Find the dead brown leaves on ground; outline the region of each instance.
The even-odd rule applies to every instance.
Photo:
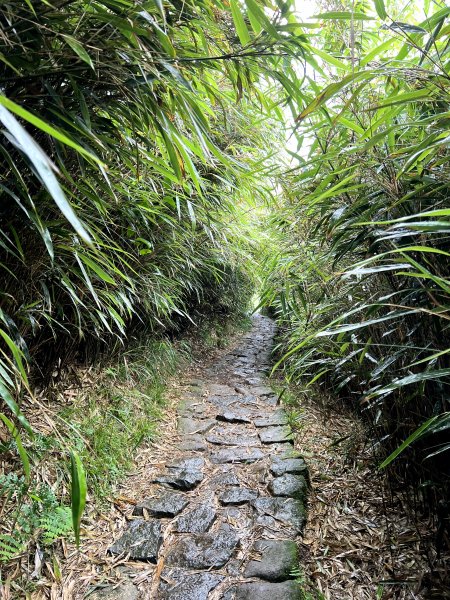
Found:
[[[433,529],[429,518],[417,514],[408,504],[406,490],[391,491],[384,473],[377,470],[366,431],[356,417],[328,411],[308,401],[303,407],[297,439],[297,449],[304,454],[309,466],[312,488],[309,503],[308,520],[303,541],[305,573],[326,600],[415,600],[450,598],[450,592],[444,589],[450,562],[448,556],[437,560],[434,545]]]

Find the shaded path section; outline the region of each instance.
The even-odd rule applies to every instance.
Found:
[[[301,534],[305,523],[306,464],[296,455],[286,413],[279,406],[278,396],[265,383],[274,333],[274,325],[270,319],[256,315],[250,332],[242,337],[238,346],[204,370],[202,377],[188,382],[179,410],[178,427],[181,435],[178,455],[168,458],[164,468],[152,478],[152,494],[137,504],[127,528],[110,548],[110,553],[136,561],[147,561],[155,564],[151,586],[138,590],[130,581],[118,587],[90,594],[91,599],[224,600],[292,600],[303,597],[291,572],[298,567],[297,537]]]

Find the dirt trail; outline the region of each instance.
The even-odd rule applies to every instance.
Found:
[[[202,371],[199,377],[190,381],[184,390],[178,416],[180,439],[177,452],[167,458],[164,468],[152,477],[149,496],[136,505],[133,518],[110,548],[113,555],[126,557],[124,575],[130,577],[118,586],[90,590],[89,600],[154,600],[292,600],[301,598],[302,594],[292,575],[299,562],[296,540],[304,528],[307,471],[304,461],[295,454],[287,414],[279,406],[278,398],[265,382],[275,325],[270,319],[257,315],[250,332],[241,338],[239,345]],[[137,586],[131,570],[138,560],[155,565],[150,579]]]

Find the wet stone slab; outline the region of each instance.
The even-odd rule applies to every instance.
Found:
[[[183,533],[205,533],[211,526],[216,518],[216,512],[214,508],[208,505],[200,505],[187,512],[179,517],[175,525],[175,531]]]
[[[261,554],[260,560],[252,560],[248,563],[244,573],[244,577],[249,578],[253,577],[275,582],[288,580],[292,578],[291,574],[293,570],[298,568],[299,560],[299,555],[297,546],[293,540],[264,540],[255,542],[252,551]]]
[[[227,409],[232,410],[234,405],[239,405],[244,397],[237,395],[221,396],[213,395],[208,398],[209,402],[220,409],[224,410]]]
[[[307,472],[307,466],[305,462],[302,458],[291,458],[273,457],[270,467],[271,473],[275,476],[279,476],[283,475],[287,473],[294,473],[301,474],[306,476]]]
[[[307,485],[305,478],[301,475],[287,473],[279,477],[276,477],[268,486],[269,491],[275,496],[283,496],[295,498],[302,500],[306,499]]]
[[[160,600],[207,600],[209,593],[223,581],[224,577],[220,575],[209,573],[189,573],[181,569],[163,569],[161,576],[161,582],[159,586],[157,598]]]
[[[188,491],[193,489],[199,485],[203,479],[203,475],[202,471],[174,469],[169,472],[170,473],[157,475],[151,482],[167,485],[176,489]]]
[[[119,539],[109,548],[109,552],[116,555],[127,554],[134,560],[150,561],[156,563],[160,547],[162,543],[162,531],[160,521],[153,521],[135,520],[130,523],[127,529]]]
[[[258,494],[256,491],[248,488],[232,488],[226,490],[219,496],[219,500],[221,504],[226,505],[239,505],[247,503],[257,498]]]
[[[286,425],[288,422],[288,417],[286,413],[282,408],[273,412],[265,414],[255,418],[253,422],[256,427],[266,427]]]
[[[207,450],[207,445],[204,439],[204,437],[198,434],[190,435],[184,437],[182,441],[177,445],[178,449],[183,451],[204,452]]]
[[[178,461],[171,464],[167,465],[167,473],[157,475],[153,480],[153,482],[164,484],[177,489],[188,491],[194,489],[203,479],[203,474],[202,469],[204,465],[204,458],[193,457]]]
[[[250,388],[250,392],[254,395],[259,397],[262,398],[266,396],[273,396],[273,391],[272,389],[268,387],[263,385],[258,385],[260,386],[253,386]]]
[[[263,458],[266,455],[258,448],[227,448],[211,453],[210,458],[211,462],[215,464],[230,463],[247,463],[254,462]]]
[[[303,600],[304,597],[299,584],[293,581],[286,581],[281,583],[256,582],[248,583],[244,583],[236,586],[222,596],[222,600]]]
[[[278,426],[259,428],[258,433],[262,443],[266,444],[270,444],[280,442],[292,441],[292,432],[291,428],[287,425],[283,426]]]
[[[189,500],[184,494],[168,491],[157,497],[144,499],[142,502],[138,503],[133,511],[133,515],[143,515],[144,508],[150,516],[158,518],[171,518],[177,515],[189,504]]]
[[[217,445],[234,446],[241,446],[248,447],[260,445],[260,441],[256,433],[252,434],[251,429],[247,429],[242,427],[229,425],[228,427],[219,427],[215,428],[214,432],[206,436],[206,440],[210,443]]]
[[[209,486],[211,489],[222,488],[230,485],[235,486],[240,484],[240,481],[237,475],[232,466],[230,469],[229,465],[223,465],[227,469],[216,474],[211,478],[209,482]]]
[[[94,592],[87,597],[91,600],[139,600],[141,596],[137,588],[130,582],[124,582],[116,586],[109,585],[102,589]]]
[[[178,429],[180,433],[188,435],[205,433],[209,431],[216,425],[216,421],[212,419],[197,419],[190,417],[180,417],[178,420]]]
[[[222,567],[231,557],[238,544],[238,537],[232,529],[224,528],[211,533],[192,535],[187,535],[174,542],[166,557],[166,564],[189,569],[216,569]]]
[[[235,405],[228,408],[221,409],[217,412],[216,419],[219,421],[223,421],[231,423],[252,423],[253,419],[257,418],[257,413],[253,413],[247,408],[240,403],[239,405]]]
[[[272,517],[276,520],[286,524],[293,528],[299,533],[303,530],[305,519],[305,511],[303,503],[299,500],[290,498],[284,498],[277,497],[273,498],[256,498],[251,504],[259,515],[268,515]]]

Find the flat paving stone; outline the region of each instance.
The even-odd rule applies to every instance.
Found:
[[[288,423],[288,418],[287,414],[282,408],[273,412],[265,414],[255,418],[253,422],[256,427],[265,427],[285,425]]]
[[[230,529],[221,529],[212,533],[188,535],[178,540],[169,551],[166,557],[166,565],[176,566],[188,569],[216,569],[222,567],[231,557],[238,544],[239,540],[235,532]]]
[[[189,435],[205,433],[209,431],[216,425],[216,421],[213,419],[197,419],[189,417],[179,417],[178,422],[178,429],[180,433]]]
[[[252,501],[252,505],[259,514],[269,515],[278,521],[280,521],[292,527],[298,532],[300,533],[303,529],[305,521],[305,511],[303,503],[299,500],[290,498],[282,498],[278,497],[270,498],[261,497]]]
[[[176,489],[188,491],[193,489],[199,485],[203,479],[203,474],[201,471],[187,470],[174,470],[166,474],[157,475],[151,482],[167,485]]]
[[[223,581],[224,577],[220,575],[209,573],[191,573],[187,572],[182,569],[163,569],[161,576],[161,582],[159,586],[157,598],[160,600],[207,600],[209,593]]]
[[[248,488],[237,487],[225,490],[219,497],[220,503],[224,505],[239,505],[247,503],[257,498],[258,494],[256,491]]]
[[[137,504],[133,511],[133,515],[143,515],[144,508],[148,513],[149,515],[158,518],[163,518],[165,517],[172,518],[179,514],[189,503],[189,499],[184,494],[168,491],[157,497],[144,499],[143,501]]]
[[[260,397],[269,396],[273,395],[273,391],[270,387],[264,386],[253,386],[250,388],[250,392],[256,396]]]
[[[211,526],[216,518],[216,511],[212,506],[206,505],[199,505],[179,517],[175,525],[175,531],[183,533],[205,533]]]
[[[279,426],[260,428],[258,431],[258,433],[262,443],[269,444],[280,442],[291,441],[292,439],[292,431],[289,426],[285,425],[286,426]]]
[[[206,451],[208,447],[204,439],[204,437],[198,434],[192,434],[194,435],[185,436],[182,441],[177,445],[178,449],[183,451],[204,452]]]
[[[188,491],[194,489],[202,481],[204,476],[202,470],[204,463],[204,459],[199,457],[192,457],[172,463],[167,466],[167,473],[157,475],[153,480],[153,482],[164,484],[177,489]]]
[[[200,457],[189,457],[185,458],[182,458],[178,460],[171,462],[166,465],[168,469],[184,469],[201,470],[205,466],[205,462],[204,458]]]
[[[271,473],[275,476],[280,476],[286,473],[296,473],[306,475],[307,473],[307,466],[305,462],[302,458],[291,458],[273,457],[270,467]]]
[[[265,455],[259,448],[253,447],[251,448],[225,448],[215,452],[211,453],[210,458],[211,462],[215,464],[230,463],[247,463],[254,462],[263,458]]]
[[[224,486],[233,485],[235,486],[240,484],[240,481],[236,473],[232,470],[226,470],[213,476],[209,481],[209,487],[213,489],[219,488],[223,488]]]
[[[91,600],[139,600],[141,597],[139,590],[129,581],[116,585],[109,585],[102,589],[89,594],[88,597]]]
[[[260,441],[257,435],[249,433],[249,430],[236,430],[230,427],[228,428],[216,428],[213,433],[207,435],[206,440],[210,443],[217,445],[234,446],[241,446],[248,447],[260,445]]]
[[[127,529],[119,539],[109,548],[109,552],[116,555],[125,554],[129,554],[130,558],[134,560],[150,561],[156,563],[160,547],[162,543],[162,529],[159,521],[153,521],[135,520],[130,523]]]
[[[257,416],[257,414],[253,413],[246,407],[239,402],[239,405],[221,409],[220,408],[216,416],[216,420],[232,423],[252,423]]]
[[[232,406],[241,402],[243,396],[235,395],[223,396],[213,395],[208,398],[209,402],[215,406],[221,409],[228,409],[226,408],[232,409]]]
[[[251,560],[247,565],[243,577],[250,578],[254,577],[275,582],[288,580],[293,577],[292,574],[293,570],[298,568],[299,560],[299,555],[297,546],[295,542],[291,540],[262,540],[255,543],[252,550],[261,554],[261,560]]]
[[[227,600],[303,600],[304,597],[299,584],[293,581],[287,581],[279,583],[257,582],[245,583],[235,586],[232,591],[232,595],[226,596]]]
[[[210,395],[225,396],[233,395],[235,391],[234,388],[226,385],[212,383],[206,384],[210,394]]]
[[[305,499],[307,491],[307,484],[303,475],[287,473],[279,477],[274,478],[270,483],[268,487],[270,492],[275,496],[283,496],[297,498],[301,500]]]

